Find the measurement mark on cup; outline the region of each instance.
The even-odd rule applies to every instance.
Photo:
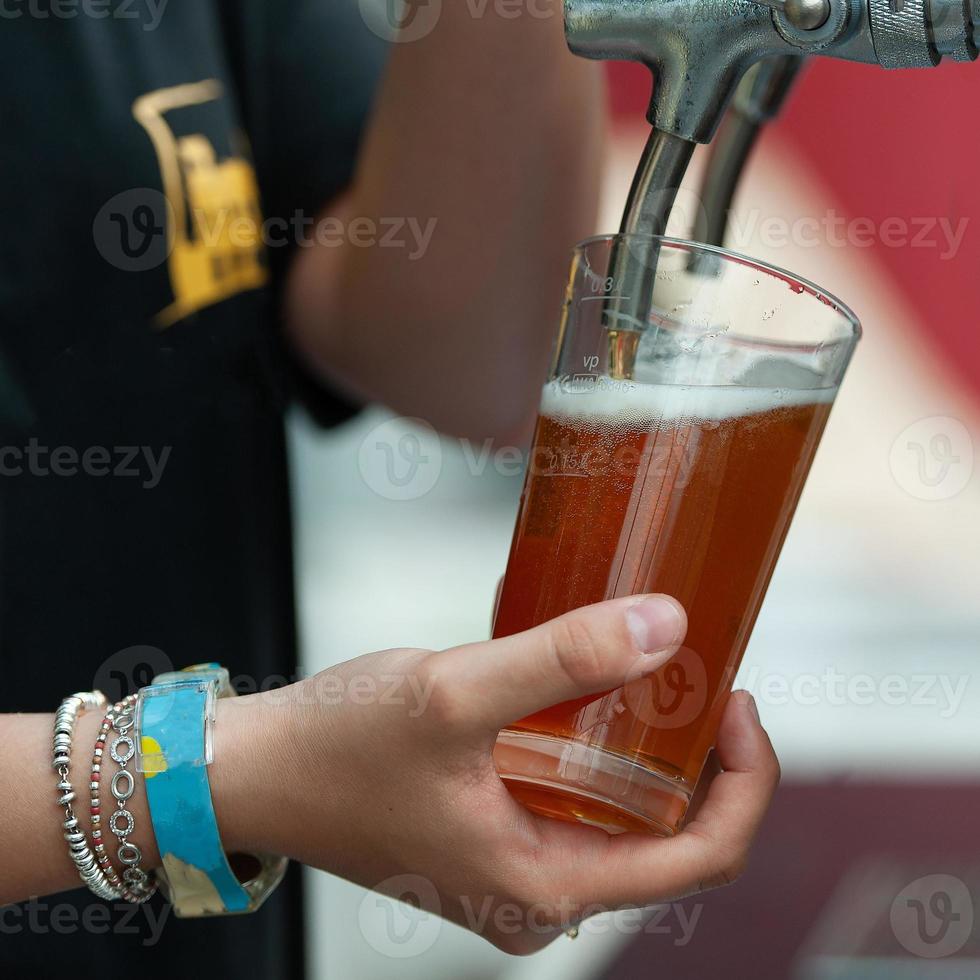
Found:
[[[581,297],[579,302],[590,302],[599,300],[614,301],[622,301],[627,302],[631,300],[630,297],[615,295],[596,295],[598,296]]]

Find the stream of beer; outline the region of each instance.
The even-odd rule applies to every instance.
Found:
[[[655,240],[642,237],[663,235],[681,183],[690,163],[696,145],[684,139],[653,129],[644,150],[627,201],[621,226],[621,235],[641,237],[616,242],[610,257],[610,279],[614,283],[613,292],[604,305],[603,316],[607,332],[607,349],[609,372],[612,378],[630,380],[634,376],[636,355],[641,337],[648,327],[660,245]]]

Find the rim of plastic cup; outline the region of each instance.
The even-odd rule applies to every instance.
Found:
[[[574,253],[585,252],[589,246],[619,241],[649,241],[679,248],[687,251],[715,255],[743,266],[749,267],[790,284],[802,287],[808,294],[831,308],[850,326],[850,335],[839,338],[857,342],[863,336],[863,328],[860,320],[848,304],[832,293],[809,280],[778,266],[726,248],[674,237],[634,233],[596,234],[575,245]]]

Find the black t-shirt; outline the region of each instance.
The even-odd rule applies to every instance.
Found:
[[[211,659],[227,664],[242,690],[295,674],[290,528],[282,413],[301,376],[279,338],[276,292],[291,250],[261,245],[284,242],[283,223],[263,223],[265,218],[312,218],[347,185],[385,47],[363,24],[357,0],[110,0],[102,3],[6,0],[0,23],[0,609],[0,711],[52,711],[67,692],[100,686],[113,698],[145,682],[152,671]],[[42,900],[31,915],[0,917],[0,975],[7,977],[94,977],[122,971],[147,978],[185,975],[295,977],[302,973],[301,910],[296,876],[255,916],[196,922],[169,920],[157,942],[149,915],[86,921],[83,911],[99,901],[84,891]],[[351,408],[321,390],[312,395],[319,418],[340,420]]]

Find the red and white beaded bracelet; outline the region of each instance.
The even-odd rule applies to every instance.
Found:
[[[137,695],[130,695],[108,708],[98,734],[93,755],[90,787],[91,793],[91,816],[94,851],[99,866],[111,884],[118,890],[125,901],[136,904],[143,904],[155,893],[157,884],[141,867],[142,851],[128,839],[135,830],[135,819],[126,805],[135,791],[135,776],[127,767],[136,754],[135,735],[131,734],[134,726],[134,713]],[[112,777],[110,789],[117,808],[107,820],[108,830],[118,838],[117,858],[124,868],[121,878],[109,858],[102,826],[101,790],[106,744],[111,737],[108,755],[119,767]],[[124,778],[126,785],[124,790],[120,785]]]

